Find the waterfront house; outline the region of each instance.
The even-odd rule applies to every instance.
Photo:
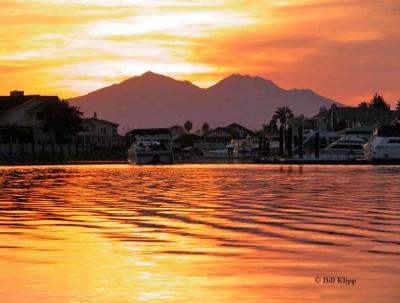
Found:
[[[366,126],[377,127],[390,124],[394,120],[400,116],[399,111],[387,110],[382,108],[366,107],[339,107],[333,104],[326,115],[325,120],[327,127],[332,130],[337,130],[353,128],[362,126]]]
[[[186,130],[181,126],[177,125],[170,127],[169,130],[173,140],[177,140],[180,136],[185,135],[187,134]]]
[[[181,147],[180,138],[185,136],[188,135],[188,134],[184,128],[184,127],[177,125],[176,125],[169,128],[168,129],[171,135],[172,143],[172,145],[174,149],[179,148]]]
[[[219,127],[210,130],[203,135],[203,141],[212,143],[219,142],[227,143],[234,139],[245,139],[248,137],[254,137],[256,133],[236,123],[233,123],[225,127]]]
[[[77,141],[82,144],[94,146],[99,147],[105,147],[120,146],[122,142],[122,138],[118,133],[118,124],[109,121],[98,119],[96,112],[93,117],[89,118],[82,118],[82,126],[84,130],[77,134]]]
[[[59,97],[55,96],[25,95],[23,91],[12,91],[9,96],[0,96],[0,142],[5,143],[36,143],[38,144],[50,142],[54,142],[54,132],[45,129],[45,121],[43,116],[43,112],[48,101],[59,101]]]
[[[240,140],[252,138],[256,138],[256,133],[236,123],[233,123],[225,127],[219,127],[212,129],[207,132],[203,134],[201,142],[196,142],[195,145],[196,148],[205,150],[222,149],[228,144],[229,144],[234,140]]]

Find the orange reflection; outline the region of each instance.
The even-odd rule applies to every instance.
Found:
[[[399,259],[398,240],[400,186],[394,177],[399,173],[398,168],[320,166],[302,167],[241,165],[202,165],[138,167],[120,166],[0,167],[1,194],[0,199],[0,302],[24,302],[298,302],[298,297],[310,302],[336,302],[345,296],[350,302],[368,302],[379,298],[383,302],[395,302],[398,298]],[[315,277],[324,275],[353,277],[358,280],[355,286],[316,284]]]

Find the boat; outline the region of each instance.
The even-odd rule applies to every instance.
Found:
[[[233,152],[235,147],[234,144],[227,144],[224,149],[212,150],[202,150],[203,157],[207,159],[224,159],[233,158]]]
[[[202,150],[203,157],[207,159],[226,159],[229,157],[228,154],[228,150],[226,149],[221,149],[219,150]]]
[[[376,129],[373,135],[369,141],[365,144],[364,148],[365,158],[372,161],[391,161],[395,160],[400,161],[400,125],[387,125]]]
[[[367,141],[363,138],[355,135],[346,135],[341,137],[337,140],[328,145],[327,147],[321,150],[320,155],[321,158],[331,159],[346,160],[357,159],[364,158],[364,145]]]
[[[258,143],[254,143],[249,140],[251,139],[247,139],[237,140],[233,139],[230,144],[227,144],[224,149],[212,150],[202,150],[203,157],[207,159],[246,159],[250,157],[258,152]]]
[[[132,142],[131,146],[128,150],[128,161],[130,164],[143,165],[168,164],[174,164],[174,158],[172,146],[172,138],[168,129],[136,129],[127,133]]]

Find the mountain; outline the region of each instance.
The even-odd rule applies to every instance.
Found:
[[[92,116],[96,111],[99,118],[119,123],[121,128],[127,127],[134,128],[167,127],[177,124],[181,125],[187,120],[191,120],[196,128],[200,128],[203,122],[208,122],[212,127],[228,125],[234,121],[252,129],[259,129],[263,123],[269,121],[277,107],[287,105],[297,114],[303,114],[307,116],[315,115],[322,106],[329,107],[334,101],[319,95],[308,89],[296,89],[286,90],[279,87],[271,81],[258,77],[235,75],[230,76],[205,90],[187,81],[178,81],[172,78],[150,72],[128,79],[118,84],[112,85],[70,100],[71,104],[80,106],[86,116]]]

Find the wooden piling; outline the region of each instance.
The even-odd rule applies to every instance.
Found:
[[[288,157],[291,158],[293,157],[293,151],[292,147],[293,147],[292,141],[293,139],[293,135],[292,126],[289,126],[287,132],[287,147]]]
[[[315,135],[315,158],[318,159],[319,159],[320,147],[320,141],[319,143],[320,135],[318,130]]]
[[[284,155],[284,130],[283,125],[280,126],[279,143],[279,155],[282,156]]]
[[[298,137],[299,143],[298,147],[299,146],[298,150],[299,158],[302,159],[303,159],[303,128],[301,125],[298,129]]]

